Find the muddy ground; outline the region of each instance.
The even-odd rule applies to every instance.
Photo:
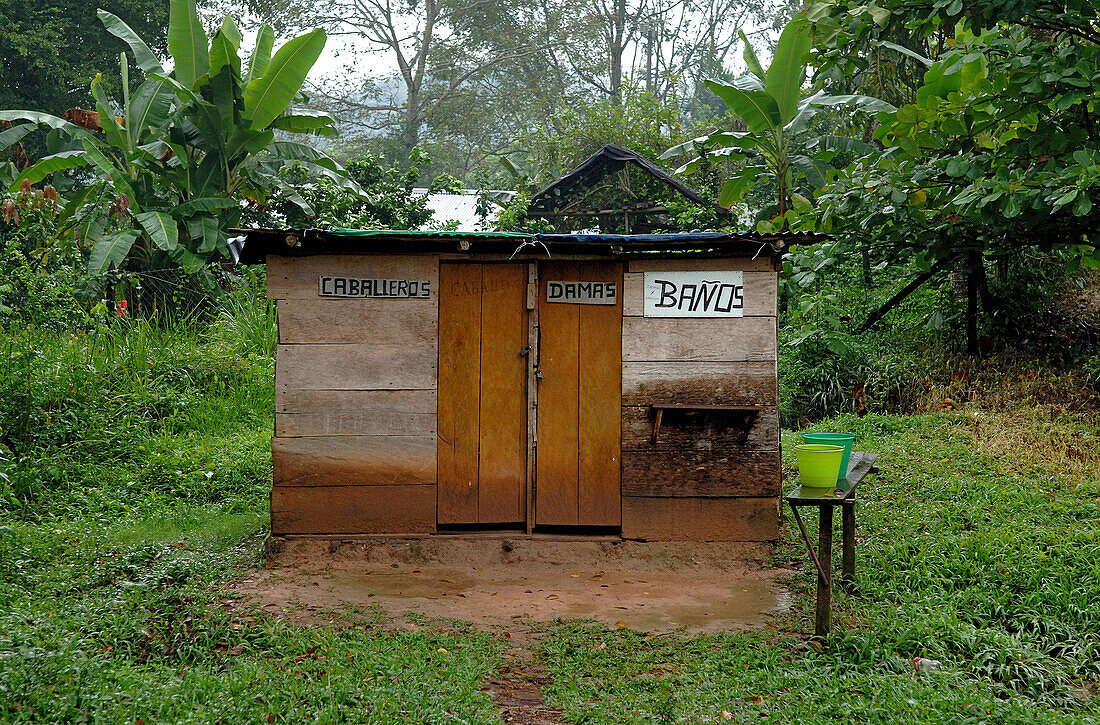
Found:
[[[546,669],[536,653],[537,637],[529,622],[566,618],[590,618],[612,626],[655,632],[681,630],[696,633],[760,628],[789,607],[789,594],[778,582],[792,573],[767,567],[767,546],[737,543],[628,542],[610,538],[581,540],[544,536],[436,536],[420,539],[383,539],[359,541],[319,537],[271,541],[269,568],[239,580],[232,587],[240,597],[237,605],[258,605],[267,612],[304,624],[338,620],[346,607],[379,607],[396,627],[415,626],[406,615],[412,613],[431,619],[459,619],[498,631],[503,629],[513,644],[500,675],[484,684],[496,701],[503,722],[530,725],[561,722],[559,712],[544,705],[542,694]]]
[[[489,626],[503,624],[524,616],[540,622],[557,618],[590,618],[615,626],[658,632],[685,628],[691,632],[712,632],[762,627],[771,615],[786,610],[789,596],[776,581],[789,573],[766,568],[766,547],[741,543],[646,543],[611,540],[566,540],[548,537],[486,538],[432,537],[418,540],[383,539],[366,542],[314,538],[275,542],[271,567],[236,583],[234,589],[270,612],[277,612],[291,619],[310,619],[312,613],[348,606],[376,605],[398,620],[410,612],[429,618],[454,618]]]

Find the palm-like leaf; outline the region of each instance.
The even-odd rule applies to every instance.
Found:
[[[719,81],[707,80],[705,85],[717,95],[738,115],[744,120],[749,130],[755,133],[761,133],[772,130],[783,125],[778,107],[774,98],[765,91],[745,91]]]
[[[164,70],[159,60],[147,44],[128,25],[115,15],[103,9],[98,9],[97,15],[107,30],[113,35],[119,38],[129,46],[139,67],[147,74],[152,73],[164,74]]]
[[[25,170],[18,176],[10,187],[13,192],[25,179],[33,184],[41,181],[48,175],[59,171],[81,167],[91,163],[84,151],[66,151],[47,156]]]
[[[258,32],[255,47],[249,65],[248,73],[244,80],[246,85],[264,75],[270,63],[274,40],[274,32],[271,26],[263,24]]]
[[[140,85],[131,100],[129,116],[126,120],[126,129],[134,146],[140,145],[147,131],[155,133],[161,129],[167,121],[171,111],[173,94],[167,83],[153,79],[148,79]]]
[[[272,122],[271,127],[276,129],[299,133],[309,133],[328,136],[335,133],[334,122],[333,118],[326,114],[297,108],[293,113],[286,113],[278,117]]]
[[[802,18],[796,18],[787,24],[780,36],[774,56],[766,74],[765,90],[775,101],[781,115],[782,121],[779,125],[783,125],[793,119],[797,112],[802,83],[805,79],[806,71],[805,59],[810,49],[810,25]]]
[[[244,117],[252,123],[251,129],[259,130],[265,128],[287,109],[299,92],[306,76],[322,52],[327,38],[324,30],[318,29],[287,42],[276,52],[263,76],[249,83],[244,94]]]
[[[44,124],[56,130],[64,131],[75,136],[88,133],[85,130],[59,117],[47,113],[24,110],[8,110],[0,112],[0,121],[12,121],[23,120],[38,124]]]
[[[21,124],[0,132],[0,150],[6,149],[19,141],[29,133],[37,128],[37,124],[28,123]]]
[[[90,271],[94,273],[103,272],[113,267],[120,267],[130,251],[134,243],[140,235],[136,230],[124,230],[112,234],[100,236],[95,242],[90,254],[88,266]]]
[[[896,107],[883,100],[869,96],[861,95],[830,95],[820,94],[812,99],[813,105],[827,107],[849,107],[871,113],[876,113],[880,112],[893,113],[897,111]]]
[[[158,211],[149,211],[136,214],[136,218],[142,228],[158,249],[168,252],[172,251],[179,246],[178,229],[175,219],[166,212]]]
[[[743,57],[750,72],[756,77],[762,81],[766,78],[766,73],[761,64],[752,46],[744,32],[739,29],[738,34],[744,46]]]
[[[230,66],[239,77],[241,70],[241,63],[239,55],[239,49],[241,41],[241,35],[230,15],[226,15],[221,27],[211,41],[209,57],[210,75],[213,76],[224,67]]]
[[[209,67],[208,41],[196,10],[195,0],[170,0],[170,8],[168,38],[169,51],[175,63],[173,74],[180,84],[189,89],[194,87],[197,78],[208,73]]]

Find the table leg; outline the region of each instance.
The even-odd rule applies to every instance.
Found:
[[[854,578],[855,574],[855,507],[854,502],[842,504],[842,564],[841,587],[845,592],[850,594],[855,592]]]
[[[817,553],[821,566],[818,575],[815,628],[815,636],[822,639],[827,639],[831,629],[831,602],[832,594],[831,577],[824,574],[832,574],[832,530],[833,506],[822,506],[818,508],[820,513],[819,526],[819,538]]]

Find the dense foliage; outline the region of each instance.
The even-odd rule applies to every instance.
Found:
[[[71,227],[80,246],[89,250],[88,267],[93,274],[124,267],[158,269],[173,264],[195,271],[217,256],[230,256],[226,244],[228,229],[238,225],[243,201],[261,202],[282,183],[278,171],[290,162],[362,194],[337,164],[312,146],[275,137],[278,133],[332,133],[332,120],[327,116],[294,108],[303,81],[326,43],[321,29],[293,39],[272,53],[274,37],[271,28],[261,28],[247,69],[240,59],[241,34],[229,15],[209,43],[196,12],[194,0],[172,0],[167,42],[174,66],[169,74],[149,46],[117,16],[99,11],[105,28],[128,45],[134,61],[147,77],[137,88],[130,88],[128,60],[123,56],[120,69],[122,96],[120,103],[109,97],[98,74],[90,86],[97,108],[94,123],[77,124],[47,113],[20,110],[0,112],[0,121],[29,121],[0,133],[0,146],[17,141],[41,124],[50,127],[49,153],[10,181],[12,190],[51,177],[66,196],[59,223]]]
[[[88,89],[97,73],[115,66],[118,56],[126,47],[123,42],[102,32],[96,9],[102,8],[122,18],[143,37],[150,39],[153,50],[162,55],[167,49],[164,34],[168,21],[168,3],[163,0],[102,0],[97,3],[84,0],[55,0],[45,3],[34,0],[0,0],[0,108],[31,108],[59,115],[72,108],[85,108],[94,101]]]

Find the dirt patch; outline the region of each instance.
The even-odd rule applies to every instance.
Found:
[[[588,618],[645,631],[666,631],[684,628],[695,633],[758,628],[789,606],[789,595],[776,581],[790,572],[763,568],[768,549],[759,545],[720,543],[651,543],[524,538],[520,539],[433,537],[415,540],[391,539],[352,543],[335,539],[302,539],[288,541],[271,568],[239,581],[233,587],[248,600],[291,619],[308,620],[346,606],[376,605],[397,620],[410,612],[429,618],[453,618],[488,626],[508,624],[521,617],[544,621],[559,618]],[[513,692],[526,692],[520,685],[509,685]]]
[[[500,712],[502,722],[517,725],[558,725],[565,722],[562,718],[560,708],[551,708],[545,704],[543,690],[550,682],[545,664],[531,647],[536,640],[527,628],[521,626],[510,628],[508,635],[515,645],[504,654],[505,665],[498,677],[488,680],[483,689],[491,693]]]

